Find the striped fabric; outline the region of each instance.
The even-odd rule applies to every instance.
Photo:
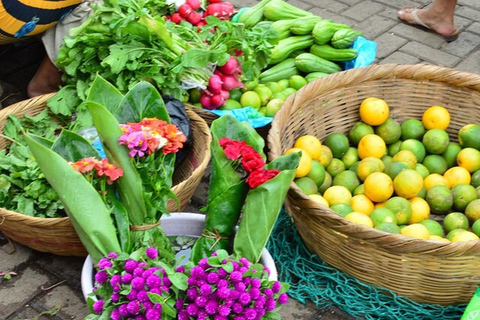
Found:
[[[33,35],[40,34],[53,26],[71,12],[83,0],[0,0],[0,45],[17,41]]]

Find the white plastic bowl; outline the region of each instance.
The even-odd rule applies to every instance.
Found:
[[[161,217],[161,225],[165,232],[169,236],[182,236],[199,237],[204,230],[205,222],[205,215],[193,213],[172,213],[168,216]],[[90,256],[87,256],[82,268],[81,281],[82,293],[86,301],[89,294],[93,292],[93,264]],[[269,268],[270,270],[269,280],[274,281],[278,280],[278,276],[274,261],[268,250],[264,249],[261,258],[260,263]]]

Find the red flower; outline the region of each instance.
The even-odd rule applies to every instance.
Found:
[[[78,161],[74,163],[70,163],[73,168],[77,171],[83,174],[84,174],[91,172],[99,161],[95,158],[91,157],[87,158],[85,158]]]
[[[169,141],[166,144],[162,149],[164,155],[171,153],[176,153],[179,149],[183,147],[183,143],[187,140],[185,135],[173,124],[167,124],[162,127],[163,131],[161,135]]]
[[[110,163],[109,163],[107,159],[102,159],[96,166],[97,174],[99,177],[104,176],[104,175],[108,177],[107,182],[109,184],[111,184],[120,177],[123,176],[123,170]]]
[[[280,170],[272,169],[266,169],[260,168],[250,173],[250,174],[246,180],[248,184],[252,189],[257,187],[265,182],[266,182],[272,179],[276,176],[281,172]]]
[[[252,172],[263,167],[265,163],[259,153],[257,153],[253,147],[246,145],[245,146],[241,151],[242,159],[242,165],[245,171],[250,172]]]
[[[247,146],[245,142],[243,140],[242,142],[229,139],[230,138],[223,138],[219,139],[219,141],[220,146],[224,149],[225,154],[228,158],[232,160],[236,160],[240,157],[242,153],[242,149]]]

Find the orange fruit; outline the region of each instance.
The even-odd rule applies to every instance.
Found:
[[[299,148],[306,151],[310,156],[313,160],[318,160],[320,156],[321,152],[321,143],[319,139],[312,135],[304,135],[297,139],[294,145],[294,148]]]
[[[395,177],[393,182],[395,193],[399,196],[409,199],[415,197],[421,190],[423,186],[423,178],[420,173],[415,170],[411,169],[406,169],[399,172],[397,176]]]
[[[367,157],[382,158],[386,152],[386,145],[384,140],[380,136],[373,134],[368,134],[363,137],[360,141],[358,145],[358,154],[361,160]]]
[[[433,187],[437,185],[443,185],[447,187],[450,187],[450,183],[446,178],[439,174],[429,174],[424,180],[424,187],[426,191],[430,190]]]
[[[297,166],[295,177],[298,178],[306,176],[310,171],[312,167],[312,160],[309,154],[305,151],[299,148],[292,148],[288,150],[284,153],[287,155],[293,152],[301,152],[301,155],[298,167]]]
[[[423,225],[419,223],[416,223],[409,225],[401,229],[401,234],[404,235],[419,239],[429,239],[430,235],[430,234],[427,228]]]
[[[323,195],[324,199],[328,202],[330,206],[337,204],[344,204],[351,205],[352,200],[352,196],[349,190],[346,188],[342,186],[332,186],[325,190],[325,191]]]
[[[354,211],[363,213],[369,215],[374,209],[374,205],[372,201],[367,197],[364,195],[357,195],[352,197],[351,206],[352,207]]]
[[[480,169],[480,153],[477,149],[471,148],[464,148],[458,153],[457,158],[457,165],[466,169],[471,173],[472,173]]]
[[[389,107],[387,103],[382,99],[377,98],[373,97],[369,97],[362,102],[360,106],[360,110],[359,111],[361,120],[369,125],[376,126],[380,125],[386,121],[389,115]]]
[[[369,216],[363,213],[354,211],[350,213],[345,216],[345,219],[356,224],[364,225],[369,227],[373,228],[373,223]]]
[[[422,117],[422,122],[424,126],[427,130],[434,129],[440,129],[445,130],[449,126],[450,122],[450,115],[447,109],[441,106],[432,106],[425,111]]]
[[[374,172],[367,177],[364,182],[365,195],[371,200],[375,202],[383,202],[389,199],[392,195],[394,191],[393,183],[391,178],[387,174],[380,172]]]
[[[430,208],[427,202],[423,199],[419,197],[414,197],[409,200],[412,210],[412,214],[408,222],[408,224],[418,223],[429,218],[430,214]]]
[[[471,176],[468,170],[462,167],[458,166],[449,169],[445,172],[443,176],[447,179],[450,188],[454,188],[453,187],[459,184],[470,184],[471,180]]]

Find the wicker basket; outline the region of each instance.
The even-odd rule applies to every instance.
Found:
[[[286,198],[286,209],[293,218],[301,236],[310,251],[317,254],[327,263],[369,284],[386,288],[419,302],[445,305],[468,302],[480,282],[480,241],[449,243],[427,240],[420,240],[401,235],[391,234],[348,222],[330,209],[313,202],[293,183]],[[344,71],[313,82],[289,97],[274,119],[268,138],[270,160],[276,158],[292,147],[296,139],[305,134],[311,134],[323,139],[332,132],[346,132],[359,120],[358,109],[361,102],[368,97],[378,97],[386,100],[390,107],[392,117],[400,121],[412,118],[420,119],[425,109],[433,105],[443,105],[450,111],[452,120],[448,130],[451,140],[456,140],[459,128],[468,123],[480,123],[480,76],[445,68],[429,65],[399,65],[385,64]]]
[[[39,251],[68,256],[86,256],[87,253],[68,218],[37,218],[0,208],[0,229],[4,235],[17,242]],[[192,132],[194,139],[191,152],[188,158],[183,161],[174,173],[173,180],[174,186],[172,190],[177,196],[183,209],[187,204],[199,184],[210,159],[210,147],[211,137],[209,128],[205,121],[187,107],[187,113],[190,119]],[[0,128],[4,128],[8,115],[12,114],[21,117],[26,115],[33,116],[38,114],[45,108],[47,100],[54,94],[49,94],[17,103],[0,111]],[[178,211],[176,201],[170,200],[167,207],[170,212]],[[6,139],[0,137],[0,148],[4,148],[11,143]]]

